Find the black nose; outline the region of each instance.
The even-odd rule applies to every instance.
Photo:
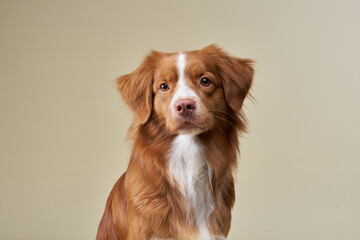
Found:
[[[179,99],[175,104],[175,111],[181,116],[187,116],[194,112],[196,108],[195,101],[194,101],[191,99]]]

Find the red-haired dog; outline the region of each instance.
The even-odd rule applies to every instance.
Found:
[[[230,229],[231,221],[231,212],[235,199],[233,172],[237,165],[237,154],[239,150],[238,134],[245,130],[246,123],[241,112],[242,106],[251,86],[254,71],[251,65],[251,60],[232,57],[213,44],[200,50],[187,52],[173,53],[152,52],[134,72],[120,77],[117,81],[119,90],[124,100],[134,113],[134,121],[130,131],[133,142],[133,148],[128,168],[114,186],[107,201],[106,208],[98,229],[97,239],[144,240],[166,239],[177,240],[199,239],[204,240],[225,239]]]

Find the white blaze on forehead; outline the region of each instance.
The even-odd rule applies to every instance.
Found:
[[[189,98],[193,99],[197,104],[198,100],[198,97],[195,91],[190,88],[189,87],[187,82],[186,81],[185,76],[186,58],[185,54],[181,53],[179,53],[177,60],[178,75],[178,79],[174,94],[171,102],[170,106],[173,106],[177,100],[184,98]]]
[[[177,64],[179,76],[179,82],[183,82],[184,80],[184,74],[186,63],[185,55],[183,53],[179,53],[177,61]]]

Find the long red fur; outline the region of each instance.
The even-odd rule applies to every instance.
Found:
[[[154,52],[146,58],[142,65],[132,73],[118,78],[119,91],[135,114],[134,121],[130,130],[130,135],[133,142],[133,148],[128,168],[114,186],[107,201],[106,208],[98,229],[97,240],[110,239],[130,240],[173,239],[191,239],[196,238],[198,231],[193,215],[188,213],[186,200],[179,190],[171,184],[168,172],[168,155],[171,144],[177,134],[166,129],[164,117],[154,111],[154,98],[156,93],[153,93],[154,75],[160,60],[172,55],[158,52]],[[218,101],[222,102],[218,108],[211,109],[214,116],[213,127],[201,133],[197,136],[202,146],[204,146],[205,158],[213,172],[211,181],[214,206],[214,211],[210,214],[209,228],[213,235],[227,236],[229,232],[231,223],[231,212],[235,199],[233,172],[237,165],[237,157],[239,150],[238,135],[246,130],[246,121],[241,109],[244,100],[247,95],[251,85],[253,76],[253,71],[250,60],[231,57],[216,46],[212,45],[199,51],[187,52],[188,57],[194,56],[204,62],[221,80],[223,87],[223,95],[212,100],[212,96],[207,96],[209,109]]]

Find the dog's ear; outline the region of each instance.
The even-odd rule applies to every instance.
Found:
[[[214,62],[217,68],[218,73],[221,79],[222,79],[225,97],[226,102],[231,109],[237,112],[241,110],[243,102],[247,95],[249,91],[252,84],[254,72],[252,65],[253,61],[249,59],[244,59],[233,57],[229,55],[219,48],[214,45],[211,45],[206,47],[201,50],[207,53]]]
[[[143,124],[148,120],[151,114],[152,110],[152,105],[153,95],[152,91],[153,79],[154,71],[156,66],[156,62],[160,54],[161,53],[153,51],[150,55],[148,55],[140,66],[136,70],[129,74],[121,76],[117,80],[118,89],[124,100],[129,106],[134,113],[139,122]]]

